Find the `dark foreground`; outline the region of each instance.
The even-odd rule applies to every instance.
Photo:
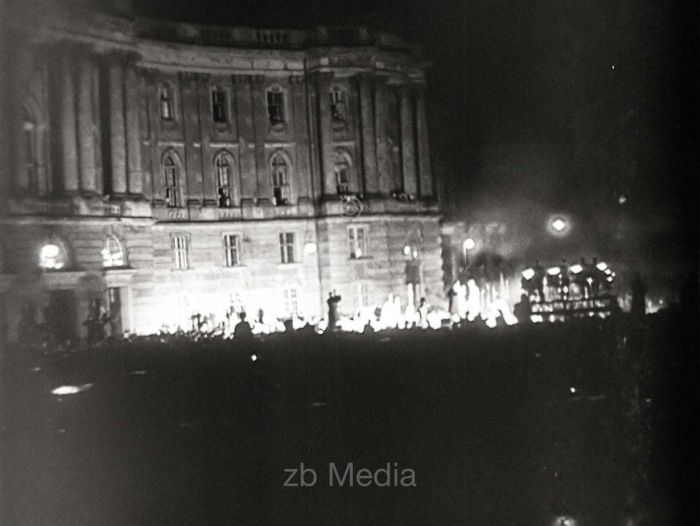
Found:
[[[697,349],[682,339],[683,325],[665,314],[649,317],[637,327],[629,321],[586,321],[559,325],[394,334],[292,337],[281,336],[245,345],[229,341],[142,340],[108,344],[89,351],[45,354],[23,349],[10,350],[5,361],[3,385],[3,497],[0,524],[6,525],[427,525],[551,525],[557,515],[573,515],[580,525],[622,525],[630,515],[649,525],[696,524],[697,459],[696,455]],[[416,487],[328,487],[330,462],[343,469],[349,461],[359,468],[414,469]],[[285,471],[303,464],[317,472],[318,482],[313,487],[284,487]],[[86,392],[60,397],[50,393],[56,386],[93,384]]]

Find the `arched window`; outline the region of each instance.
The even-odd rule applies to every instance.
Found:
[[[41,247],[39,255],[39,263],[40,267],[46,270],[59,270],[65,268],[67,265],[67,255],[63,245],[59,240],[51,239]]]
[[[347,119],[347,95],[345,91],[339,87],[333,87],[329,93],[330,99],[330,112],[332,121],[338,123],[345,123]]]
[[[179,184],[179,167],[172,154],[167,154],[164,159],[163,164],[163,171],[165,187],[165,196],[166,206],[172,208],[177,208],[181,206],[181,200]]]
[[[232,206],[231,194],[232,194],[231,182],[232,178],[232,168],[230,158],[226,153],[222,152],[215,157],[215,169],[217,184],[218,206],[222,208],[227,208]]]
[[[285,158],[282,154],[278,153],[271,158],[271,165],[273,192],[276,205],[281,205],[287,203],[289,198],[289,184],[288,180],[289,172],[289,167]]]
[[[336,178],[337,192],[340,195],[347,194],[351,192],[352,170],[352,164],[349,155],[343,152],[336,152],[334,163],[334,170]]]
[[[122,267],[126,265],[126,258],[121,244],[115,236],[110,235],[106,238],[104,246],[101,252],[103,260],[103,267],[107,268],[116,267]]]
[[[27,184],[27,190],[33,194],[39,194],[38,158],[37,154],[38,150],[37,137],[37,126],[35,121],[26,107],[23,107],[22,148],[22,158]]]
[[[169,86],[164,84],[159,87],[160,115],[162,120],[174,120],[173,103],[173,99],[172,92]]]

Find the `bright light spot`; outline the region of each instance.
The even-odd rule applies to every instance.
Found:
[[[471,238],[467,238],[463,243],[463,248],[465,251],[469,251],[473,250],[476,246],[475,240]]]
[[[626,203],[627,199],[625,195],[620,195],[618,199],[619,204],[621,204],[621,205]]]
[[[316,244],[312,242],[309,242],[305,244],[304,249],[305,254],[309,255],[313,254],[317,252],[317,248]]]
[[[555,230],[560,232],[564,230],[566,227],[566,223],[563,219],[559,218],[557,218],[552,222],[552,226]]]
[[[613,282],[613,278],[614,279],[612,276],[608,276],[610,277],[607,277],[607,281],[609,282]]]
[[[259,359],[258,358],[256,354],[252,354],[254,355],[251,355],[251,361],[255,362]]]
[[[608,268],[604,271],[606,275],[610,275],[612,274],[612,270],[609,268]]]
[[[575,394],[576,392],[576,388],[574,387],[570,387],[569,391],[571,392],[569,393]]]
[[[88,390],[93,386],[92,382],[87,384],[79,385],[80,386],[72,385],[66,385],[58,387],[52,390],[51,393],[55,395],[61,396],[75,394]]]
[[[612,70],[615,70],[616,67],[614,63],[611,67]]]
[[[560,272],[560,268],[558,267],[551,267],[547,270],[547,274],[553,276],[555,276],[559,274]]]
[[[41,258],[55,258],[59,255],[60,251],[59,247],[54,244],[47,244],[42,247],[41,252]]]
[[[358,248],[356,252],[356,258],[361,258],[362,256],[362,250]]]
[[[411,247],[407,245],[403,248],[403,251],[404,255],[409,256],[411,253]]]
[[[522,271],[522,276],[527,280],[529,280],[533,278],[535,274],[534,270],[530,268],[529,268]]]
[[[570,267],[570,271],[575,274],[576,274],[580,273],[583,269],[581,265],[580,264],[576,264]]]
[[[485,324],[490,328],[495,328],[497,325],[497,321],[495,318],[491,317],[491,318],[486,319]]]
[[[596,266],[598,270],[602,271],[606,271],[608,268],[607,264],[604,262],[598,262]]]

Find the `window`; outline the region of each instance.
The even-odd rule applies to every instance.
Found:
[[[299,289],[295,287],[284,288],[284,295],[283,299],[284,303],[285,313],[290,316],[298,316],[300,311],[299,306],[299,297],[300,299]]]
[[[185,234],[171,234],[171,248],[173,268],[177,270],[184,270],[189,268],[189,237]]]
[[[276,206],[277,205],[287,204],[289,196],[288,173],[288,165],[284,157],[280,154],[275,154],[272,158],[271,163],[273,194]]]
[[[369,289],[368,283],[365,281],[356,281],[355,284],[355,296],[356,306],[358,309],[365,308],[370,306]]]
[[[232,170],[229,158],[226,154],[220,153],[215,160],[215,167],[218,192],[218,206],[221,208],[227,208],[232,206],[231,195],[231,176]]]
[[[334,170],[336,178],[336,189],[338,194],[342,195],[350,193],[351,189],[351,182],[352,166],[349,154],[343,151],[337,151],[335,155],[334,164]]]
[[[101,252],[103,260],[103,267],[107,268],[114,267],[120,267],[125,266],[125,256],[121,245],[115,236],[110,235],[106,238],[104,247]]]
[[[224,242],[225,262],[225,267],[234,267],[240,265],[240,239],[239,235],[227,234],[223,237]]]
[[[172,93],[170,87],[166,85],[161,85],[159,89],[160,109],[160,115],[162,120],[174,120]]]
[[[211,93],[212,111],[212,115],[214,123],[224,123],[228,122],[228,113],[227,92],[221,88],[214,88]]]
[[[346,92],[340,88],[334,87],[330,92],[330,112],[332,121],[335,122],[344,123],[347,119],[347,115]]]
[[[356,226],[354,225],[347,228],[350,253],[350,259],[357,259],[368,256],[367,243],[367,227],[363,226]]]
[[[66,253],[60,241],[50,241],[42,246],[40,252],[40,267],[47,270],[59,270],[66,267],[67,261]]]
[[[27,180],[27,187],[29,192],[35,194],[39,193],[39,186],[37,164],[37,152],[36,129],[36,125],[26,108],[23,108],[23,121],[22,138],[23,158]]]
[[[340,195],[344,194],[348,194],[350,191],[349,168],[347,164],[343,163],[335,164],[335,169],[337,188],[337,193]]]
[[[286,264],[295,262],[295,246],[294,233],[287,232],[285,233],[280,233],[279,236],[280,244],[281,262]]]
[[[163,163],[163,168],[165,183],[165,194],[166,206],[172,208],[177,208],[181,206],[181,199],[180,199],[178,166],[171,154],[167,154]]]
[[[268,117],[270,124],[274,125],[283,123],[285,121],[284,100],[284,93],[277,88],[267,92],[267,101]]]

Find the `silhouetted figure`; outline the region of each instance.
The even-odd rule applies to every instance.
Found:
[[[517,319],[519,323],[529,323],[531,320],[530,315],[531,317],[532,310],[530,300],[528,294],[525,293],[521,294],[520,302],[516,303],[514,307],[514,314]]]
[[[448,311],[451,317],[457,312],[455,297],[457,296],[457,292],[454,289],[454,285],[451,285],[447,292],[448,306]]]
[[[88,344],[94,344],[102,341],[105,337],[105,332],[104,327],[110,318],[102,306],[100,298],[91,301],[88,317],[83,323],[87,329]]]
[[[581,295],[581,297],[586,299],[590,297],[591,293],[589,278],[589,266],[584,257],[581,257],[580,262],[581,271],[575,274],[574,282],[579,288]]]
[[[647,287],[639,273],[635,273],[634,277],[631,284],[632,294],[632,300],[631,313],[633,317],[640,318],[644,316],[646,312],[646,297]]]
[[[560,272],[558,276],[559,282],[558,291],[559,297],[565,301],[567,301],[569,297],[571,280],[569,268],[567,264],[566,259],[562,259],[560,267],[559,266]]]
[[[246,340],[252,338],[252,329],[250,323],[246,321],[247,314],[243,311],[239,313],[240,322],[235,325],[234,331],[234,338],[237,340]]]
[[[428,313],[429,307],[427,303],[426,298],[421,297],[419,303],[418,310],[417,308],[418,313],[419,323],[420,327],[424,329],[429,327],[428,320]]]
[[[372,325],[370,320],[368,320],[363,329],[363,334],[373,334],[375,331]]]
[[[545,301],[544,290],[544,281],[546,274],[544,267],[539,263],[541,262],[537,261],[533,268],[534,274],[533,278],[534,284],[534,290],[536,290],[538,295],[538,300],[540,303]]]
[[[328,326],[327,330],[332,332],[336,330],[336,326],[338,321],[338,313],[337,315],[338,304],[341,300],[341,296],[336,294],[335,290],[329,294],[327,301],[328,307]]]

